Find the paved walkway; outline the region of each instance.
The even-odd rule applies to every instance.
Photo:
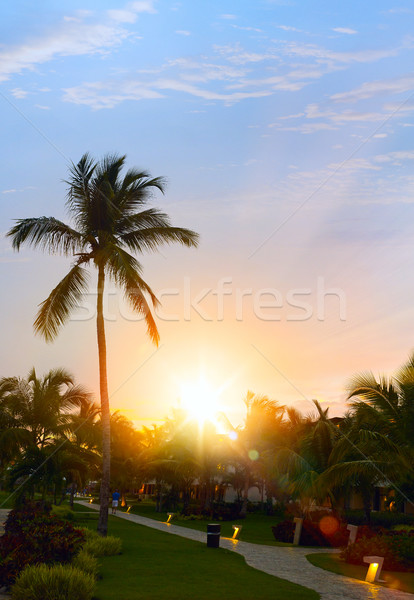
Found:
[[[414,600],[414,594],[393,590],[331,573],[313,566],[304,556],[322,551],[318,549],[268,546],[253,544],[241,541],[236,541],[226,538],[221,538],[220,546],[241,554],[249,565],[259,570],[317,591],[323,600]],[[200,542],[206,543],[206,533],[195,530],[161,522],[141,516],[119,512],[117,517],[142,525]],[[97,505],[79,502],[91,508],[100,509]]]

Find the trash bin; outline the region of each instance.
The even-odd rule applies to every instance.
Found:
[[[219,548],[220,541],[221,525],[219,524],[208,524],[207,527],[207,547],[215,548]]]

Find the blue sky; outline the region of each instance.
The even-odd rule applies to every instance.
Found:
[[[221,393],[221,402],[233,421],[240,422],[247,388],[309,412],[312,398],[318,398],[336,414],[343,412],[346,382],[356,371],[393,372],[413,349],[413,216],[414,8],[411,2],[236,1],[196,3],[148,0],[135,2],[16,2],[1,7],[0,85],[3,141],[0,192],[0,229],[4,235],[15,218],[48,215],[64,218],[65,179],[69,161],[77,161],[86,150],[99,157],[110,151],[128,155],[128,163],[168,178],[167,196],[153,199],[178,224],[201,232],[201,245],[197,251],[166,247],[159,255],[142,257],[146,278],[164,302],[159,320],[162,343],[158,351],[151,347],[141,322],[132,321],[113,289],[108,298],[108,334],[112,404],[136,421],[148,424],[165,416],[180,396],[180,385],[203,373]],[[98,387],[92,295],[51,347],[33,336],[32,323],[37,307],[66,271],[70,261],[25,250],[16,256],[3,236],[0,240],[2,361],[1,375],[24,375],[34,365],[41,372],[63,364],[94,391]]]

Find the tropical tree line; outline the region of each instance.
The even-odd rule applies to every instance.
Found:
[[[179,243],[189,247],[197,246],[199,235],[188,229],[172,226],[168,215],[147,205],[154,191],[164,192],[164,181],[136,168],[123,172],[126,156],[108,155],[98,162],[86,153],[77,164],[72,164],[69,169],[67,204],[70,220],[68,224],[53,217],[19,218],[8,233],[15,251],[25,245],[74,258],[71,268],[40,306],[34,323],[35,331],[50,342],[55,338],[88,287],[88,266],[97,269],[97,334],[99,365],[100,403],[97,407],[88,393],[76,384],[70,374],[59,368],[40,379],[34,370],[25,378],[3,378],[0,383],[0,467],[4,484],[10,485],[15,494],[47,493],[52,487],[55,500],[68,485],[73,492],[89,480],[100,480],[100,512],[98,531],[106,536],[110,485],[115,485],[125,490],[153,480],[160,510],[167,499],[180,498],[187,509],[193,502],[195,485],[200,509],[207,510],[228,485],[232,485],[240,499],[240,516],[246,515],[249,489],[256,485],[264,501],[296,499],[304,512],[314,502],[328,502],[337,509],[355,489],[362,495],[367,516],[371,510],[373,486],[392,488],[397,502],[409,501],[413,488],[414,358],[394,377],[377,379],[370,373],[355,377],[349,388],[350,408],[345,417],[337,422],[332,420],[318,402],[314,402],[314,414],[305,416],[264,396],[248,393],[245,399],[246,417],[243,426],[234,428],[222,414],[219,434],[211,423],[200,429],[179,410],[161,426],[137,431],[121,414],[110,412],[103,300],[106,281],[110,279],[121,288],[133,309],[145,316],[149,338],[157,345],[159,334],[151,309],[159,303],[154,293],[142,276],[142,266],[136,257],[167,243]]]
[[[314,413],[307,415],[263,396],[249,392],[244,399],[246,412],[243,425],[234,428],[223,413],[217,425],[208,422],[201,426],[179,408],[161,425],[138,430],[118,411],[110,415],[112,453],[110,486],[121,490],[123,494],[142,491],[145,483],[150,485],[159,510],[180,508],[185,512],[210,512],[217,501],[223,500],[226,489],[231,486],[236,493],[240,517],[246,516],[249,491],[256,486],[264,507],[294,500],[304,515],[315,505],[327,505],[338,511],[345,506],[353,494],[360,494],[368,520],[373,506],[373,494],[376,487],[386,488],[395,508],[412,503],[414,487],[414,355],[395,377],[377,379],[370,373],[363,373],[352,379],[348,390],[349,410],[343,418],[330,419],[327,410],[314,400]],[[33,368],[26,378],[8,377],[0,380],[0,463],[2,484],[19,498],[36,493],[52,495],[55,503],[102,478],[102,460],[101,411],[89,393],[63,369],[56,369],[39,378]]]

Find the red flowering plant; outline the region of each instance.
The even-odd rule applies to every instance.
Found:
[[[69,562],[79,550],[84,540],[84,533],[56,517],[49,514],[48,507],[37,503],[27,503],[22,506],[10,512],[5,525],[5,533],[0,539],[0,586],[10,586],[23,568],[30,564],[44,563],[48,564]]]
[[[342,550],[340,557],[349,563],[356,564],[364,564],[363,559],[364,556],[375,555],[384,557],[383,567],[385,570],[400,571],[410,571],[414,570],[414,532],[404,531],[388,531],[384,530],[381,534],[371,537],[361,537],[353,544]]]

